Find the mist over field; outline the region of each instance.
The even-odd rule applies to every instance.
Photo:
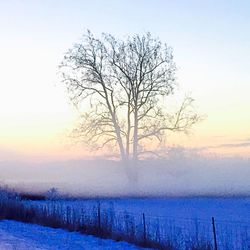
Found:
[[[122,167],[118,161],[101,159],[102,158],[89,160],[84,159],[38,163],[27,163],[18,160],[14,161],[8,160],[0,162],[1,180],[2,185],[7,185],[19,191],[25,192],[36,193],[44,192],[53,187],[58,188],[59,193],[77,196],[91,197],[102,196],[199,196],[234,196],[249,195],[250,191],[250,172],[249,168],[250,162],[250,158],[216,157],[204,157],[181,150],[176,149],[170,154],[168,158],[153,160],[145,160],[139,163],[138,168],[138,182],[131,182],[126,175],[126,170]]]

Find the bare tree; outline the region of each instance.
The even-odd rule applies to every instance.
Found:
[[[109,145],[118,146],[121,160],[125,163],[132,162],[135,166],[142,151],[141,146],[148,140],[156,140],[161,142],[167,131],[181,131],[186,132],[199,120],[199,116],[192,109],[193,98],[186,97],[177,112],[172,113],[162,104],[164,99],[173,94],[176,87],[175,75],[176,67],[173,61],[172,49],[158,39],[152,37],[150,33],[129,37],[125,40],[119,40],[109,34],[103,34],[101,39],[95,38],[89,30],[81,42],[76,44],[67,52],[61,65],[63,81],[67,86],[72,101],[81,108],[85,110],[82,121],[76,129],[77,135],[90,144],[95,145],[99,148]]]

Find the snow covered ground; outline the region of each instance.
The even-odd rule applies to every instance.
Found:
[[[54,229],[37,225],[24,223],[13,221],[4,220],[0,222],[0,249],[3,250],[86,250],[90,249],[95,250],[107,249],[105,250],[118,249],[135,250],[140,248],[132,245],[125,242],[116,242],[111,240],[101,239],[96,237],[83,235],[79,233],[75,232],[69,232],[64,230],[58,229]]]
[[[213,231],[211,218],[214,217],[216,224],[216,231],[218,244],[221,249],[249,250],[250,244],[250,198],[191,198],[141,199],[103,199],[99,200],[95,199],[79,200],[74,201],[70,200],[49,201],[27,202],[33,204],[59,204],[63,207],[62,211],[66,211],[68,207],[74,208],[75,211],[80,213],[77,217],[81,216],[81,209],[87,213],[93,214],[99,203],[101,211],[105,214],[105,211],[114,211],[117,223],[113,225],[113,230],[117,225],[118,230],[126,232],[129,228],[135,228],[139,234],[143,231],[142,222],[142,212],[145,215],[147,231],[150,235],[149,237],[159,237],[163,239],[169,238],[173,241],[179,241],[181,245],[187,241],[184,239],[192,239],[193,241],[204,240],[213,244]]]
[[[242,222],[250,224],[250,198],[218,198],[214,197],[208,198],[195,198],[191,197],[189,198],[139,198],[130,199],[132,198],[102,199],[100,200],[94,199],[75,201],[62,201],[62,203],[69,204],[73,206],[80,207],[90,208],[100,202],[102,208],[113,208],[115,212],[125,212],[137,215],[142,215],[142,212],[149,216],[155,216],[178,219],[199,219],[211,221],[211,216],[220,221],[237,222]]]

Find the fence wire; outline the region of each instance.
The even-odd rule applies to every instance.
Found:
[[[134,213],[115,209],[112,207],[102,206],[101,202],[90,206],[78,205],[60,202],[47,202],[34,205],[38,209],[42,211],[46,210],[50,214],[54,214],[62,220],[73,225],[77,224],[81,228],[86,228],[90,227],[100,232],[105,236],[119,240],[125,240],[139,245],[163,249],[177,249],[181,250],[196,249],[208,250],[215,249],[215,235],[216,237],[217,249],[230,250],[250,250],[250,225],[245,222],[235,222],[215,219],[215,231],[213,231],[212,219],[196,219],[176,217],[161,216],[139,213]]]

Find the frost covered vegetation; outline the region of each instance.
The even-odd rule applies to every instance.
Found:
[[[91,201],[55,200],[55,199],[44,201],[27,201],[21,200],[17,194],[5,190],[1,190],[0,209],[1,219],[17,220],[23,222],[34,223],[55,228],[62,228],[71,231],[77,231],[86,234],[90,234],[105,238],[110,238],[118,241],[123,240],[140,246],[161,249],[188,249],[192,250],[197,249],[214,249],[214,241],[212,224],[210,220],[204,219],[198,219],[194,220],[168,216],[156,216],[148,214],[116,209],[114,206],[105,204],[105,201],[99,200]],[[220,221],[216,221],[216,232],[218,249],[244,250],[248,250],[250,246],[250,226],[246,223],[231,223]]]

